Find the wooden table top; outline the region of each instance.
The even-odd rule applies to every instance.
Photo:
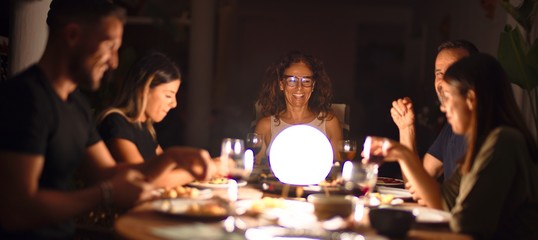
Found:
[[[193,224],[193,220],[171,217],[160,213],[153,210],[151,203],[144,203],[134,208],[117,219],[114,226],[116,232],[119,237],[127,239],[167,239],[158,236],[152,232],[154,229],[159,228],[183,226],[189,226],[189,224]],[[451,232],[447,224],[437,224],[433,225],[415,224],[408,233],[406,239],[473,239],[469,236]],[[346,231],[352,231],[367,236],[376,235],[375,231],[369,224],[367,212],[369,208],[365,208],[365,213],[363,218],[359,223],[355,223],[351,228],[346,229]],[[239,189],[238,199],[259,199],[264,196],[279,197],[270,194],[268,195],[253,187],[247,186]],[[257,226],[264,225],[267,223],[260,223],[260,219],[255,218],[251,216],[240,216],[239,218],[249,226]],[[203,222],[203,226],[213,226],[217,229],[224,229],[223,221],[213,221],[211,222]],[[226,189],[214,189],[214,195],[219,196],[226,196]],[[419,205],[415,203],[405,203],[411,205]]]

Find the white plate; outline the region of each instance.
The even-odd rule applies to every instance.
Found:
[[[391,178],[385,177],[378,177],[376,184],[378,186],[400,186],[404,185],[404,181],[400,179]]]
[[[313,213],[314,209],[313,205],[310,203],[302,201],[290,200],[278,199],[274,199],[274,201],[280,201],[279,203],[269,204],[272,206],[264,206],[264,199],[259,199],[257,200],[241,200],[236,202],[236,208],[238,213],[243,213],[249,211],[254,203],[258,201],[259,207],[261,207],[261,214],[275,215],[275,217],[280,217],[281,214],[289,212],[298,213]]]
[[[276,221],[281,226],[292,228],[311,228],[313,225],[318,223],[314,214],[314,207],[311,203],[302,201],[291,200],[275,199],[277,201],[282,201],[277,204],[271,204],[268,206],[263,206],[265,200],[261,199],[259,200],[243,200],[236,202],[237,213],[242,214],[242,213],[251,214],[259,214],[259,217],[272,221]],[[260,209],[255,209],[260,212],[255,212],[251,209],[255,201],[261,201],[256,203]]]
[[[443,223],[447,223],[451,220],[452,216],[451,213],[431,208],[423,207],[400,206],[396,208],[405,209],[407,209],[413,211],[413,212],[416,217],[416,222],[420,223],[435,224]]]
[[[153,191],[153,195],[157,197],[155,198],[170,199],[180,198],[187,199],[209,199],[213,197],[213,191],[210,189],[200,189],[197,197],[185,197],[179,196],[174,198],[163,196],[165,189],[161,188],[160,189],[156,189]]]
[[[187,218],[195,220],[205,220],[209,221],[222,220],[229,216],[229,212],[227,210],[227,206],[224,206],[224,204],[214,199],[205,200],[193,199],[183,199],[179,198],[177,199],[164,199],[156,200],[152,202],[152,209],[156,211],[167,215],[179,217]],[[193,214],[188,211],[192,205],[197,204],[203,207],[203,205],[210,203],[217,204],[224,209],[226,209],[225,213],[221,214],[203,214],[199,213]]]
[[[388,238],[378,235],[362,235],[358,233],[352,232],[329,232],[319,228],[315,229],[298,229],[288,228],[276,226],[261,226],[257,227],[248,229],[245,233],[245,238],[249,240],[268,239],[305,239],[303,240],[312,239],[354,239],[377,240],[387,240]]]
[[[195,182],[197,181],[186,184],[188,185],[188,186],[200,188],[208,188],[219,189],[228,188],[229,186],[229,184],[228,183],[224,183],[218,184],[211,183]],[[241,180],[237,182],[237,186],[240,187],[245,186],[247,185],[247,181],[243,180]]]
[[[396,198],[408,199],[413,197],[412,196],[412,195],[408,190],[399,188],[389,187],[382,186],[378,186],[377,189],[377,191],[381,194],[389,194]]]

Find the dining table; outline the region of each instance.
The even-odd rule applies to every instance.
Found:
[[[115,233],[119,239],[147,239],[151,240],[172,239],[263,239],[255,237],[254,233],[266,231],[286,231],[288,238],[315,239],[391,239],[391,238],[378,234],[374,228],[370,225],[368,215],[369,207],[363,207],[360,218],[344,219],[332,219],[326,222],[321,222],[316,219],[309,218],[296,213],[285,223],[267,217],[262,214],[255,215],[247,214],[234,214],[229,217],[221,219],[195,219],[167,214],[157,211],[155,207],[155,200],[139,204],[117,218],[114,224]],[[468,235],[452,232],[449,227],[447,222],[431,224],[414,223],[405,237],[396,239],[473,239]],[[237,188],[237,203],[248,201],[258,201],[263,198],[280,199],[284,196],[264,191],[258,185],[248,185]],[[302,207],[311,204],[303,197],[288,197],[284,200],[293,203],[298,203],[296,207],[290,207],[289,211],[296,211]],[[225,188],[212,189],[212,198],[225,199],[229,197],[229,189]],[[414,202],[404,202],[399,205],[409,209],[414,207],[425,208]],[[333,227],[337,224],[344,225],[345,227]]]

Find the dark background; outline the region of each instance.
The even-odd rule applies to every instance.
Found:
[[[265,69],[268,65],[290,50],[299,50],[311,53],[323,61],[333,82],[335,102],[349,104],[351,111],[351,137],[362,143],[366,135],[377,135],[398,139],[397,129],[393,123],[389,113],[392,100],[408,95],[414,100],[417,123],[417,143],[420,153],[424,153],[433,140],[442,123],[443,115],[439,112],[433,88],[433,67],[436,46],[443,40],[461,38],[473,41],[481,50],[495,55],[499,33],[506,22],[506,14],[499,8],[484,8],[482,0],[417,0],[413,1],[389,0],[368,1],[360,0],[216,0],[215,11],[208,10],[208,14],[215,14],[214,67],[210,70],[214,76],[211,96],[200,96],[200,98],[211,98],[210,141],[204,147],[214,156],[219,155],[219,141],[225,137],[243,137],[252,130],[250,124],[254,117],[254,104]],[[188,102],[189,84],[189,41],[191,0],[116,0],[129,10],[129,19],[125,27],[124,40],[120,53],[120,66],[113,78],[122,78],[132,62],[147,51],[154,50],[161,51],[175,60],[183,73],[183,81],[178,96],[178,108],[171,110],[165,120],[156,126],[160,143],[164,147],[175,145],[189,145],[189,139],[184,135],[188,111],[196,111],[196,103]],[[102,108],[115,89],[112,81],[90,96],[96,109]],[[9,39],[9,25],[10,1],[4,0],[0,2],[0,36]],[[0,60],[2,79],[6,76],[8,47],[0,45]],[[399,171],[384,167],[380,175],[391,175]]]

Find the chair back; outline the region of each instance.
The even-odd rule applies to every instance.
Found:
[[[344,138],[348,138],[350,133],[349,116],[350,115],[349,111],[349,107],[347,104],[343,103],[333,103],[335,104],[331,104],[331,109],[332,108],[335,115],[338,119],[342,127],[343,132],[343,136]],[[251,127],[253,130],[256,126],[258,120],[262,117],[261,112],[261,106],[260,104],[256,102],[254,106],[255,118],[251,123]]]
[[[343,131],[343,137],[344,139],[348,138],[350,133],[349,116],[349,107],[347,104],[343,103],[334,103],[330,105],[335,115],[338,119],[342,127]]]

